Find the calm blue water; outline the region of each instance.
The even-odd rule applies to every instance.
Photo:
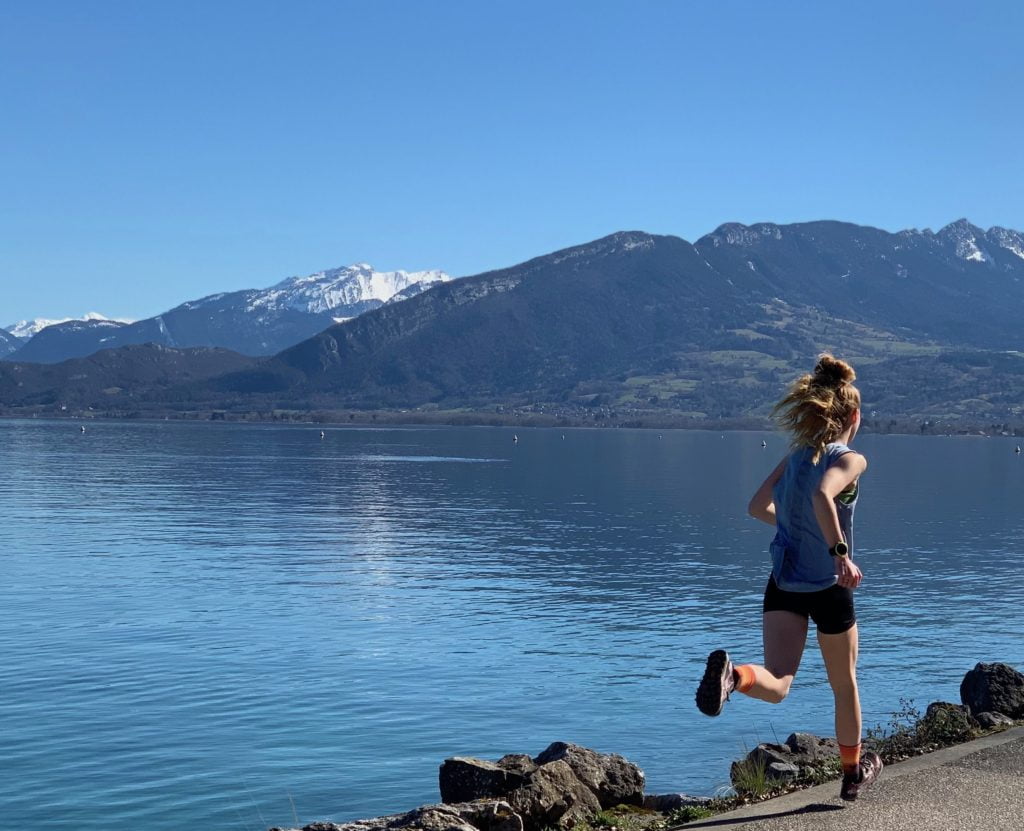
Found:
[[[552,741],[565,740],[625,755],[646,770],[649,792],[709,793],[728,782],[728,763],[754,744],[802,729],[831,735],[831,699],[813,637],[791,698],[777,707],[738,697],[719,720],[704,719],[691,704],[706,652],[722,645],[744,661],[760,657],[760,606],[770,530],[744,515],[747,498],[785,450],[781,437],[751,433],[520,430],[488,429],[329,429],[321,442],[319,428],[169,423],[97,423],[0,421],[0,541],[4,566],[0,623],[0,808],[4,826],[88,829],[244,829],[391,813],[437,799],[437,766],[448,755],[536,754]],[[857,446],[870,457],[856,524],[866,580],[858,595],[862,634],[861,680],[866,725],[886,720],[902,698],[956,700],[962,674],[981,659],[1024,666],[1023,459],[1013,455],[1013,439],[953,439],[863,436]]]

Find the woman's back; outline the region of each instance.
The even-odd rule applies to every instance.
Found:
[[[782,475],[772,490],[776,513],[777,533],[770,546],[774,576],[779,587],[788,591],[816,591],[827,588],[836,582],[834,567],[814,509],[812,498],[828,468],[843,456],[854,451],[843,443],[833,442],[827,445],[817,461],[813,461],[814,449],[809,447],[796,449],[790,455]],[[852,551],[852,522],[856,501],[856,490],[851,497],[837,500],[836,507],[845,540]]]

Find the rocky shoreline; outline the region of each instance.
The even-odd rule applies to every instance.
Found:
[[[782,744],[762,743],[731,765],[732,794],[727,797],[698,797],[681,794],[644,794],[644,771],[624,758],[563,742],[555,742],[535,757],[510,753],[495,762],[460,756],[445,759],[439,770],[440,803],[421,806],[409,812],[343,823],[320,821],[302,826],[303,831],[527,831],[666,828],[798,788],[822,783],[840,776],[838,746],[834,739],[796,732]],[[980,663],[965,675],[960,687],[961,703],[932,702],[922,717],[908,703],[888,730],[869,731],[865,741],[889,763],[958,743],[1024,721],[1024,675],[1005,663]],[[300,831],[274,827],[269,831]]]

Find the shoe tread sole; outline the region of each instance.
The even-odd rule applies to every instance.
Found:
[[[718,716],[723,709],[725,698],[722,694],[723,680],[722,676],[729,661],[728,653],[723,650],[716,650],[709,655],[704,675],[698,687],[696,698],[696,703],[699,710],[707,716]]]

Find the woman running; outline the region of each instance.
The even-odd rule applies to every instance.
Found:
[[[862,789],[876,780],[883,766],[878,754],[861,751],[861,713],[856,676],[858,637],[853,596],[863,577],[860,568],[853,561],[852,519],[858,494],[858,480],[868,466],[865,457],[849,448],[860,426],[860,394],[852,383],[856,376],[851,366],[824,353],[812,373],[799,377],[773,412],[780,424],[792,434],[792,449],[757,490],[749,504],[750,515],[777,528],[771,547],[772,569],[765,592],[763,610],[764,665],[734,665],[725,650],[711,652],[696,697],[698,708],[708,716],[718,716],[733,689],[771,704],[781,702],[789,692],[806,644],[809,619],[813,620],[835,702],[835,727],[844,775],[840,795],[845,801],[855,800]]]

